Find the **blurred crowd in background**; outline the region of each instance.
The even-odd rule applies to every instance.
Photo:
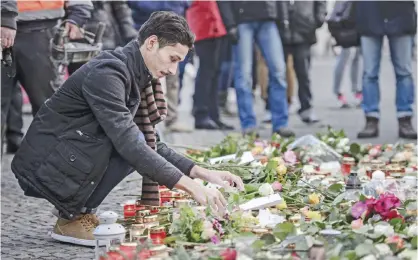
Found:
[[[294,104],[294,96],[299,99],[298,116],[307,126],[321,121],[312,105],[315,94],[311,92],[310,63],[313,53],[312,46],[318,43],[317,35],[326,35],[321,38],[325,50],[331,50],[336,56],[333,86],[336,101],[341,108],[348,107],[347,92],[364,111],[366,125],[358,134],[358,138],[378,137],[379,131],[379,72],[383,40],[385,36],[389,44],[390,54],[397,81],[386,84],[396,89],[396,105],[400,138],[417,139],[417,134],[412,124],[415,88],[412,72],[412,63],[415,56],[415,39],[417,23],[416,7],[413,1],[209,1],[92,1],[92,6],[65,9],[68,15],[87,31],[95,32],[98,22],[105,22],[106,28],[103,39],[103,50],[111,50],[136,38],[139,29],[154,11],[172,11],[185,17],[196,36],[195,48],[180,65],[176,75],[166,76],[166,93],[169,109],[169,117],[166,121],[167,130],[175,132],[185,132],[194,130],[180,123],[178,109],[184,76],[188,74],[194,78],[193,112],[195,129],[220,130],[235,130],[247,134],[257,134],[257,119],[254,110],[254,93],[258,88],[265,103],[265,114],[259,121],[272,124],[273,131],[287,137],[295,134],[288,126],[289,106]],[[49,51],[50,30],[56,25],[57,19],[63,17],[28,16],[18,4],[17,34],[13,48],[14,57],[17,62],[16,75],[11,81],[2,71],[2,137],[6,143],[8,152],[13,153],[18,149],[23,136],[22,103],[30,103],[34,115],[44,101],[54,93],[49,83],[54,76],[48,57]],[[236,129],[221,118],[239,116],[240,129]],[[344,74],[348,74],[351,85],[350,92],[341,89]],[[78,69],[83,63],[73,63],[68,66],[69,76]],[[235,89],[237,103],[231,103],[228,94],[231,88]],[[2,16],[9,10],[2,3]],[[4,24],[2,19],[2,27],[11,25]]]

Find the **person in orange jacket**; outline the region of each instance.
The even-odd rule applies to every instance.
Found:
[[[195,128],[213,130],[219,129],[224,130],[231,130],[234,128],[222,122],[219,115],[218,96],[218,79],[220,71],[221,53],[223,48],[227,48],[227,33],[220,14],[216,1],[194,1],[186,13],[186,18],[192,31],[196,36],[195,47],[196,53],[199,58],[199,67],[197,73],[195,84],[195,88],[193,108],[193,114],[195,118]]]

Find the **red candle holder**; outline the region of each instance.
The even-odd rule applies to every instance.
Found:
[[[355,164],[355,162],[354,158],[350,157],[344,157],[343,160],[341,167],[341,171],[344,177],[350,175],[351,171],[351,166]]]
[[[158,227],[154,227],[150,229],[150,239],[152,240],[153,244],[159,245],[164,244],[164,239],[165,239],[167,235],[166,234],[165,227],[161,227],[162,226]]]
[[[136,207],[135,203],[125,203],[124,208],[124,217],[125,219],[134,218],[136,215]]]

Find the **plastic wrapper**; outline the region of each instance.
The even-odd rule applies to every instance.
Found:
[[[299,150],[299,154],[303,161],[307,161],[319,164],[327,163],[332,162],[339,162],[343,157],[332,148],[312,135],[306,135],[297,139],[292,143],[288,145],[288,149],[295,150]]]

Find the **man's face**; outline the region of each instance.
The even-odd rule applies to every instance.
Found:
[[[166,46],[162,48],[159,47],[158,38],[155,36],[151,36],[145,41],[146,53],[144,56],[144,60],[149,70],[154,78],[161,78],[170,75],[175,75],[178,67],[179,62],[184,60],[189,50],[187,46],[182,45],[178,43],[173,46]]]

